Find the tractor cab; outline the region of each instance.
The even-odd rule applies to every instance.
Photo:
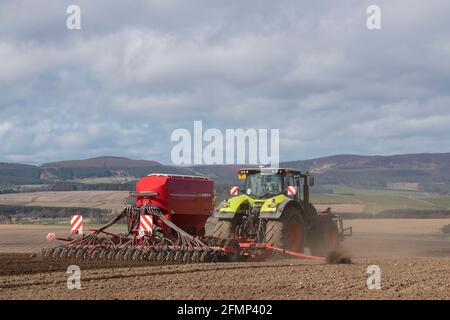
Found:
[[[253,168],[251,169],[243,169],[239,170],[238,175],[239,179],[244,181],[244,187],[241,193],[245,194],[255,199],[266,199],[283,194],[292,198],[298,201],[305,201],[309,202],[309,186],[312,186],[314,182],[313,176],[308,173],[302,173],[301,171],[293,169],[277,168]]]

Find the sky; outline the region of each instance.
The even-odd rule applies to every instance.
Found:
[[[145,0],[136,1],[88,0],[21,0],[17,1],[0,1],[0,161],[36,164],[53,161],[101,156],[120,156],[171,163],[171,150],[175,144],[170,138],[173,131],[180,128],[192,130],[195,119],[202,121],[204,129],[280,129],[280,161],[307,159],[336,154],[393,154],[450,151],[450,1],[444,0],[377,0],[315,1]],[[67,7],[76,3],[81,9],[81,30],[71,30],[66,27]],[[367,29],[367,7],[374,4],[381,8],[381,30]]]

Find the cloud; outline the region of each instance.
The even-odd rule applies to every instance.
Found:
[[[193,129],[193,120],[202,120],[205,128],[280,128],[281,160],[301,159],[338,153],[390,154],[404,152],[429,152],[450,151],[448,114],[450,73],[449,5],[438,1],[378,1],[382,11],[382,31],[367,31],[365,11],[370,2],[348,0],[338,5],[323,1],[312,3],[305,1],[250,1],[240,2],[218,1],[136,1],[130,4],[119,1],[79,1],[82,14],[82,30],[72,31],[65,29],[66,9],[70,1],[46,1],[37,4],[33,1],[0,2],[0,161],[18,161],[32,163],[104,155],[117,155],[170,162],[170,133],[177,128]]]

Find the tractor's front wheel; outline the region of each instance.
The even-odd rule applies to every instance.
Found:
[[[266,225],[265,242],[275,247],[286,249],[298,252],[304,252],[304,222],[300,211],[292,207],[286,210],[278,220],[269,220]]]

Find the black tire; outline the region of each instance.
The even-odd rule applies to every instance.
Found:
[[[309,215],[312,216],[316,216],[317,212],[316,208],[310,203],[308,205]]]
[[[236,240],[232,239],[228,241],[227,240],[226,247],[227,247],[232,250],[231,251],[231,252],[224,257],[224,261],[231,262],[238,262],[240,259],[240,248],[239,244]]]
[[[304,220],[300,211],[293,207],[288,207],[278,220],[269,220],[266,225],[265,236],[265,242],[275,247],[286,249],[302,253],[304,250]],[[298,241],[295,241],[296,244],[291,243],[291,239],[293,230],[289,227],[293,224],[297,225],[297,227],[293,227],[294,229],[298,228],[297,230],[299,233],[299,237]]]
[[[215,225],[214,231],[213,233],[213,237],[221,239],[233,239],[234,237],[234,231],[233,220],[219,220]]]
[[[318,222],[319,223],[314,230],[313,240],[310,249],[312,255],[325,257],[329,253],[337,249],[339,245],[339,233],[337,225],[333,220],[329,219]]]

